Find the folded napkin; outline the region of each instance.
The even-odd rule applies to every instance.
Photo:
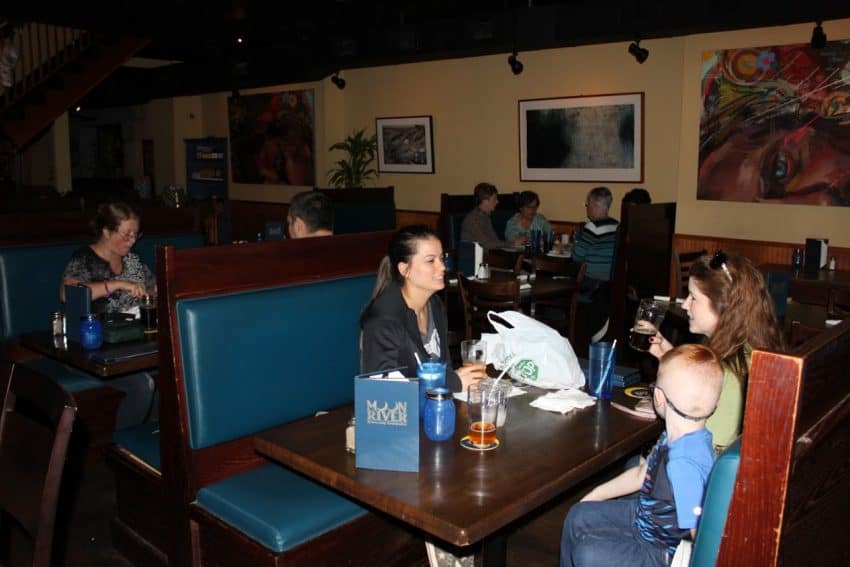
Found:
[[[596,400],[584,392],[576,389],[566,389],[548,393],[538,398],[530,403],[531,406],[548,411],[558,412],[564,414],[574,409],[578,409],[590,406],[594,404]]]
[[[508,398],[526,394],[526,391],[513,385],[509,393],[508,394]],[[458,400],[463,402],[467,402],[467,391],[462,391],[460,392],[454,392],[453,397]]]

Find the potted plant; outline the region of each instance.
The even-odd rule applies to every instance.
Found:
[[[377,134],[367,136],[363,128],[346,137],[344,141],[333,144],[328,150],[341,150],[347,153],[347,158],[338,160],[329,172],[329,181],[332,186],[338,188],[361,188],[364,182],[378,176],[378,171],[371,166],[375,159],[377,152]]]

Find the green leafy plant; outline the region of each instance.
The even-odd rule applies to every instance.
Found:
[[[347,158],[336,161],[334,166],[329,172],[329,183],[336,188],[361,188],[364,182],[378,176],[378,171],[371,166],[377,156],[377,135],[366,136],[365,130],[361,129],[348,136],[342,141],[332,145],[329,150],[341,150],[347,153]]]

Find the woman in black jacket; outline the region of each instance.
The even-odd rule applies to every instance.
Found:
[[[445,269],[441,242],[430,228],[424,225],[404,227],[395,232],[389,244],[388,253],[381,262],[373,295],[361,318],[362,339],[361,356],[361,372],[368,372],[406,366],[405,376],[416,376],[417,356],[423,361],[433,357],[449,364],[450,360],[447,339],[447,320],[445,310],[437,292],[445,287]],[[462,391],[474,380],[486,377],[484,364],[453,369],[448,364],[446,374],[446,385],[453,391]]]

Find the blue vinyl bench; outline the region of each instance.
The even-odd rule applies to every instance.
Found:
[[[171,277],[186,285],[203,263],[198,257],[175,269],[159,275],[160,302],[166,289],[169,318],[177,323],[161,327],[161,345],[171,345],[173,366],[161,368],[161,431],[138,429],[115,433],[116,446],[110,454],[116,470],[119,516],[113,521],[115,546],[131,559],[144,564],[237,564],[241,562],[263,565],[316,560],[318,554],[330,563],[363,547],[366,535],[382,542],[379,551],[395,561],[410,562],[405,546],[414,541],[409,533],[368,512],[350,500],[276,464],[269,463],[253,451],[252,436],[261,430],[353,402],[353,377],[359,370],[359,315],[372,293],[376,268],[388,236],[353,235],[314,240],[323,242],[287,241],[245,245],[198,253],[213,263],[228,256],[231,265],[256,261],[262,274],[254,278],[244,270],[198,279],[196,285],[208,290],[183,294],[169,283]],[[356,261],[360,268],[330,275],[321,274],[329,268],[310,268],[310,260],[285,267],[282,261],[296,259],[284,251],[311,245],[346,256],[344,242],[362,250],[364,241],[377,242],[368,258]],[[271,250],[282,253],[274,263],[279,271],[296,273],[294,282],[262,287],[256,278],[270,278],[258,253]],[[298,280],[298,271],[318,270]],[[121,484],[133,489],[133,494],[123,494]],[[215,283],[215,278],[232,280],[226,285]],[[247,290],[235,279],[252,282]],[[188,481],[177,481],[179,475],[188,475]]]

